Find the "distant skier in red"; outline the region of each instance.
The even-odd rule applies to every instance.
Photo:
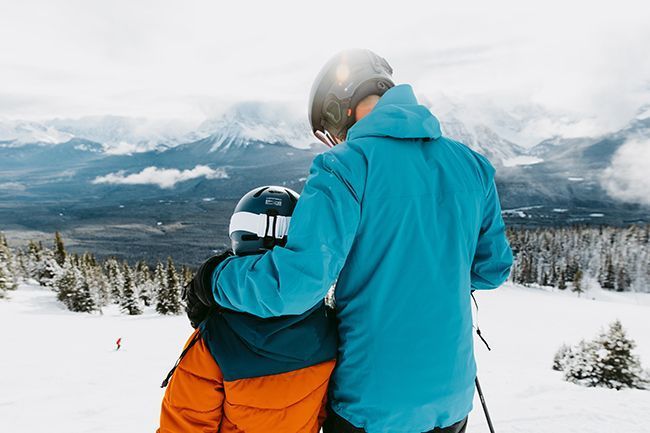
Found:
[[[121,337],[117,339],[116,344],[116,349],[114,350],[118,351],[121,347]]]

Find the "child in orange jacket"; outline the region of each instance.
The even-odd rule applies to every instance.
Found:
[[[184,295],[190,320],[196,329],[186,344],[179,360],[162,386],[168,385],[162,404],[159,433],[209,433],[318,433],[325,417],[325,407],[328,383],[335,364],[337,340],[333,315],[323,301],[302,315],[264,319],[242,313],[221,309],[206,311],[196,299],[211,283],[212,271],[231,254],[226,253],[212,258],[202,265]],[[234,253],[240,255],[257,253],[285,243],[290,218],[298,198],[296,193],[284,187],[262,187],[249,192],[240,200],[231,219],[230,232]]]

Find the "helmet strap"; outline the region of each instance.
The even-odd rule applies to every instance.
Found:
[[[265,234],[263,240],[263,244],[265,248],[271,249],[275,246],[276,242],[276,234],[278,215],[268,212],[266,215],[266,227],[264,232]]]
[[[327,146],[331,148],[335,146],[337,144],[335,139],[326,131],[325,132],[318,130],[314,132],[314,134],[319,140]]]

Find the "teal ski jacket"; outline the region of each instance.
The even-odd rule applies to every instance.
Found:
[[[466,417],[472,407],[475,373],[470,290],[495,289],[507,279],[513,258],[506,237],[492,167],[485,158],[460,143],[441,136],[439,122],[426,107],[419,105],[409,85],[399,85],[386,92],[372,111],[349,130],[346,141],[316,157],[291,221],[287,244],[260,255],[228,258],[213,273],[213,291],[216,302],[223,307],[264,317],[301,314],[320,303],[334,282],[339,339],[338,361],[330,387],[331,406],[341,417],[370,433],[420,433],[438,427],[446,427]]]

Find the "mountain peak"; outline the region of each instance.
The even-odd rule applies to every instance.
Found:
[[[225,151],[236,148],[246,148],[253,144],[263,144],[286,145],[297,148],[304,149],[309,148],[315,140],[312,135],[306,120],[296,115],[288,105],[276,103],[256,102],[251,101],[235,104],[221,116],[207,120],[198,127],[198,135],[209,135],[214,139],[214,145],[210,151]]]
[[[44,124],[38,122],[32,121],[0,119],[0,141],[3,147],[15,147],[30,143],[47,144],[56,144],[68,141],[73,137],[73,135]]]

